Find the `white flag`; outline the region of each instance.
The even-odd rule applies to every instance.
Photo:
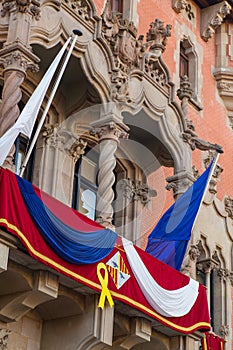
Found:
[[[2,166],[14,143],[16,138],[21,132],[30,138],[38,114],[45,95],[52,79],[60,61],[72,37],[69,38],[57,55],[30,98],[24,108],[16,122],[0,139],[0,166]]]

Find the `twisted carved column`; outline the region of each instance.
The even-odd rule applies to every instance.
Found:
[[[8,21],[8,30],[6,42],[3,45],[3,47],[0,51],[0,65],[3,66],[4,83],[2,97],[2,101],[0,113],[0,136],[2,136],[15,122],[19,116],[20,112],[18,104],[22,97],[22,93],[20,87],[24,80],[28,67],[33,71],[38,71],[37,63],[39,62],[38,57],[33,54],[29,42],[31,21],[33,17],[37,20],[39,19],[40,5],[36,0],[27,1],[15,0],[3,0],[2,5],[1,16],[6,17],[6,21]],[[14,151],[14,147],[13,147],[6,161],[11,166]]]
[[[25,75],[23,72],[17,71],[7,71],[4,75],[4,83],[2,95],[2,101],[0,115],[0,136],[2,136],[14,123],[18,117],[20,112],[19,110],[18,103],[21,100],[22,94],[20,87],[24,79]]]
[[[128,135],[123,128],[114,122],[109,122],[109,123],[93,130],[92,132],[98,135],[100,138],[99,142],[100,146],[99,166],[98,179],[97,204],[96,210],[97,214],[97,221],[103,225],[108,227],[112,225],[113,215],[113,210],[112,203],[114,199],[114,194],[113,187],[115,180],[114,169],[116,165],[116,161],[115,154],[120,137],[121,138],[127,138]]]

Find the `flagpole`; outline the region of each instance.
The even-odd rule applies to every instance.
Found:
[[[208,178],[207,183],[206,181],[205,191],[204,189],[203,194],[201,200],[200,205],[198,209],[197,213],[193,222],[192,229],[191,228],[191,232],[195,224],[198,217],[199,213],[201,209],[202,204],[207,191],[209,187],[209,184],[213,174],[219,158],[219,153],[217,150],[217,152],[212,165]]]
[[[82,32],[79,30],[73,30],[74,35],[72,43],[68,52],[66,56],[63,64],[61,68],[58,76],[55,83],[50,96],[39,123],[36,131],[33,138],[26,156],[22,164],[20,174],[18,174],[22,177],[34,147],[40,132],[43,125],[49,109],[62,77],[71,55],[78,36],[82,36]]]

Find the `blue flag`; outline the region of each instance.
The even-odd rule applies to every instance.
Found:
[[[213,160],[210,165],[206,170],[172,206],[167,210],[149,236],[146,251],[148,253],[172,267],[178,270],[180,270],[189,240],[190,240],[191,234],[195,219],[198,213],[198,211],[202,203],[204,193],[208,182],[211,169],[212,170]]]

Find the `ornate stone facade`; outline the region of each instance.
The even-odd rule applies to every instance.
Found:
[[[72,204],[75,165],[89,149],[95,149],[98,154],[96,220],[144,248],[147,236],[165,210],[189,187],[208,165],[216,151],[221,154],[193,230],[181,271],[192,277],[205,279],[209,301],[214,296],[210,280],[220,286],[216,301],[220,316],[214,315],[213,327],[215,332],[226,339],[225,350],[232,350],[231,284],[233,279],[231,258],[233,238],[232,179],[232,127],[230,123],[233,114],[232,91],[232,48],[233,36],[231,6],[228,1],[216,2],[212,6],[202,5],[205,1],[165,1],[162,11],[157,1],[142,1],[130,0],[124,3],[122,13],[112,11],[111,1],[77,0],[26,1],[16,0],[2,0],[0,4],[0,83],[1,89],[0,136],[13,125],[21,110],[47,70],[56,53],[75,28],[83,32],[76,42],[72,55],[37,142],[35,152],[33,181],[40,188],[68,205]],[[97,306],[98,295],[94,291],[51,269],[30,257],[17,239],[1,230],[0,235],[0,349],[84,350],[89,349],[117,349],[195,350],[200,347],[201,333],[181,335],[131,307],[118,303],[112,308],[106,306],[102,312]],[[194,71],[190,81],[186,76],[181,79],[179,68],[180,43],[186,41],[186,58]],[[6,162],[13,166],[14,146]],[[42,112],[49,97],[49,90],[41,108]],[[139,25],[134,19],[140,17]]]

